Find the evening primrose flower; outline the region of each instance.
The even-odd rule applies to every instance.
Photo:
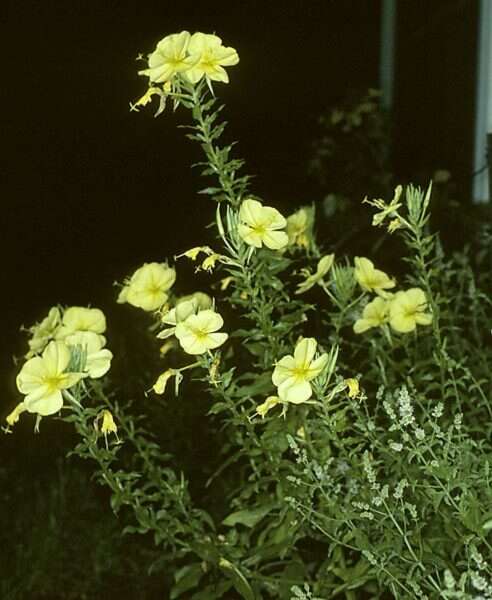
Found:
[[[28,330],[32,335],[31,339],[28,341],[29,351],[26,355],[26,358],[30,358],[41,352],[54,337],[61,324],[61,312],[59,308],[55,306],[50,309],[47,316],[39,323],[32,326]]]
[[[387,274],[382,271],[375,268],[373,262],[366,258],[362,257],[355,257],[354,260],[355,267],[354,272],[354,277],[364,291],[373,291],[383,297],[387,297],[388,293],[384,290],[392,288],[396,285],[394,280],[389,278]]]
[[[179,299],[174,308],[164,313],[161,319],[163,323],[170,326],[156,335],[160,339],[166,339],[175,333],[175,328],[178,323],[184,321],[190,316],[197,313],[201,310],[205,310],[212,307],[212,299],[206,294],[202,292],[197,292],[193,294]]]
[[[168,298],[168,291],[174,283],[176,278],[176,273],[174,269],[170,267],[165,263],[151,262],[153,263],[146,263],[134,272],[121,291],[118,298],[119,303],[128,303],[136,307],[141,308],[146,311],[152,311],[157,310],[164,305]]]
[[[45,349],[42,355],[32,358],[25,363],[17,377],[16,382],[19,391],[26,396],[24,400],[25,410],[31,413],[36,413],[42,416],[50,415],[59,411],[63,405],[62,391],[73,386],[83,377],[83,373],[66,372],[71,357],[70,348],[62,341],[51,341]]]
[[[188,354],[197,355],[205,353],[209,350],[214,349],[222,345],[228,337],[228,334],[218,331],[223,325],[223,320],[221,316],[210,308],[199,312],[190,316],[182,322],[178,322],[175,329],[175,334],[181,346]]]
[[[184,77],[194,84],[204,77],[208,80],[210,80],[228,83],[229,79],[227,72],[223,67],[236,65],[239,61],[239,57],[237,51],[231,47],[223,47],[221,38],[215,35],[198,32],[193,34],[189,42],[188,49],[192,66],[184,72]]]
[[[187,71],[193,64],[197,62],[198,57],[191,57],[188,52],[191,37],[189,31],[183,31],[179,33],[169,35],[159,41],[154,52],[148,56],[148,69],[139,71],[139,75],[148,76],[151,83],[163,83],[169,81],[175,74]]]
[[[208,246],[198,246],[190,249],[180,254],[175,256],[176,259],[182,257],[186,257],[194,261],[195,261],[200,253],[203,253],[209,256],[210,255],[214,254],[213,249]]]
[[[288,246],[297,246],[303,248],[308,248],[312,240],[312,231],[314,216],[314,209],[311,207],[303,207],[288,217],[287,218],[287,223],[286,230],[288,237]]]
[[[264,245],[270,249],[277,250],[286,246],[288,242],[288,237],[285,231],[279,231],[285,228],[287,223],[285,218],[275,208],[263,205],[258,201],[251,199],[247,199],[242,202],[239,213],[240,224],[238,226],[238,232],[240,237],[248,244],[259,249]]]
[[[282,358],[276,365],[272,377],[273,384],[278,387],[278,395],[281,401],[297,404],[305,402],[311,397],[312,393],[311,381],[320,375],[323,370],[326,366],[328,361],[328,354],[324,353],[315,359],[317,344],[315,338],[304,338],[297,344],[293,355],[288,355]]]
[[[112,352],[104,347],[106,339],[102,336],[90,331],[80,332],[67,336],[64,341],[70,347],[80,347],[85,356],[85,364],[83,368],[83,372],[92,379],[99,378],[106,374],[110,367],[113,356]]]
[[[397,292],[392,299],[389,308],[389,318],[390,326],[396,331],[402,333],[407,333],[415,330],[417,325],[427,326],[431,324],[432,320],[432,314],[426,311],[428,307],[426,296],[423,290],[419,288],[412,288],[405,291]]]
[[[255,414],[260,415],[262,419],[266,416],[268,412],[276,406],[281,403],[281,402],[278,396],[269,396],[264,402],[257,406]]]
[[[318,262],[316,272],[312,275],[309,270],[305,269],[301,270],[306,277],[305,280],[298,284],[295,294],[300,294],[305,292],[312,288],[314,285],[322,283],[325,276],[332,267],[334,260],[334,254],[330,254],[322,257]]]
[[[367,304],[364,308],[361,318],[354,323],[353,329],[356,334],[360,334],[372,328],[381,326],[388,321],[389,313],[389,300],[379,297],[377,297]]]
[[[176,375],[177,371],[174,369],[168,369],[159,376],[152,388],[155,393],[161,395],[163,394],[166,388],[167,384],[170,379]]]
[[[357,397],[359,394],[360,389],[358,380],[354,378],[350,378],[346,379],[344,383],[345,383],[348,390],[348,397],[352,399]]]
[[[100,309],[74,306],[66,309],[63,314],[62,324],[56,334],[56,339],[62,340],[69,335],[78,332],[90,331],[99,334],[103,334],[106,329],[106,319],[104,314]]]

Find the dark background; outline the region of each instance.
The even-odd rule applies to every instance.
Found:
[[[184,29],[216,32],[239,52],[241,63],[230,70],[231,84],[215,88],[227,104],[228,140],[240,140],[235,153],[246,159],[248,172],[256,175],[253,191],[273,205],[288,208],[320,199],[316,182],[308,178],[306,167],[318,115],[352,91],[378,86],[381,6],[377,0],[255,2],[250,0],[230,2],[78,1],[44,2],[18,2],[7,5],[4,87],[3,135],[5,151],[2,242],[3,342],[0,371],[9,399],[15,394],[12,355],[25,352],[25,342],[17,330],[41,318],[52,304],[91,304],[114,310],[114,280],[120,280],[144,261],[162,260],[205,240],[205,226],[212,216],[212,205],[196,193],[203,183],[189,165],[201,157],[198,151],[175,126],[188,119],[185,109],[153,119],[153,108],[131,113],[128,106],[146,90],[146,78],[138,76],[137,53],[147,54],[164,35]],[[454,172],[461,200],[466,203],[470,185],[476,41],[476,1],[399,0],[399,9],[393,142],[394,168],[406,179],[422,168],[447,168]],[[5,415],[11,406],[2,405]]]

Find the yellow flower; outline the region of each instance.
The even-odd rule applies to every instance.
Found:
[[[189,354],[198,355],[220,346],[226,341],[228,334],[217,331],[223,326],[223,320],[221,316],[212,310],[208,309],[199,312],[190,316],[182,322],[178,322],[175,330],[175,334],[182,348]]]
[[[55,335],[56,339],[62,340],[69,335],[82,331],[89,331],[98,334],[104,333],[106,329],[106,319],[104,313],[99,309],[74,306],[65,310],[62,319],[62,325]]]
[[[360,389],[359,388],[359,383],[357,379],[353,378],[349,378],[345,380],[345,383],[348,389],[348,397],[352,399],[357,397],[359,393]]]
[[[256,410],[256,414],[264,418],[269,411],[276,406],[281,403],[281,402],[278,396],[269,396],[262,404],[258,405]]]
[[[149,76],[150,82],[156,83],[163,83],[169,81],[175,74],[183,72],[189,69],[198,59],[197,57],[189,57],[188,51],[190,40],[190,34],[186,31],[179,32],[181,33],[169,35],[159,41],[154,52],[148,56],[148,69],[139,71],[139,75]]]
[[[164,393],[167,384],[170,379],[175,376],[177,371],[173,369],[168,369],[159,376],[152,388],[155,393],[160,395]]]
[[[282,358],[276,365],[272,377],[273,384],[278,387],[278,395],[281,401],[297,404],[305,402],[312,396],[312,390],[310,381],[319,376],[325,367],[328,361],[328,355],[325,353],[315,359],[317,344],[315,338],[304,338],[297,344],[293,355],[288,355]]]
[[[431,324],[432,320],[432,314],[426,312],[428,305],[424,291],[419,288],[412,288],[405,291],[401,291],[395,294],[391,301],[389,309],[389,319],[391,327],[396,331],[402,333],[407,333],[415,330],[417,325],[427,326]]]
[[[383,199],[372,200],[368,200],[367,197],[362,202],[367,203],[379,210],[379,212],[373,216],[372,225],[377,226],[381,225],[386,218],[396,216],[398,210],[403,203],[399,202],[402,192],[402,186],[398,185],[395,189],[393,198],[388,205]]]
[[[233,276],[229,276],[220,280],[220,289],[221,291],[225,291],[229,286],[234,279],[234,277]]]
[[[185,321],[188,317],[197,313],[201,310],[209,309],[212,305],[212,299],[206,294],[202,292],[196,292],[194,294],[180,298],[176,304],[175,308],[168,311],[163,314],[161,319],[164,324],[171,326],[160,332],[157,336],[160,339],[166,339],[175,333],[176,325],[180,322]]]
[[[17,377],[16,381],[19,391],[26,395],[24,402],[25,408],[28,412],[46,416],[58,412],[63,406],[62,390],[72,387],[83,377],[83,373],[76,373],[66,372],[71,356],[69,348],[64,342],[56,341],[51,341],[45,349],[42,355],[32,358],[25,363]]]
[[[157,87],[150,87],[143,96],[137,100],[134,104],[130,104],[130,111],[138,111],[140,107],[145,106],[151,102],[154,95],[158,95],[162,99],[165,95],[161,89]]]
[[[64,341],[70,347],[80,347],[85,357],[85,363],[83,367],[83,372],[92,379],[99,378],[106,374],[110,367],[113,356],[110,350],[104,348],[106,340],[103,336],[90,331],[80,331],[66,337]]]
[[[49,311],[48,315],[40,322],[30,327],[28,331],[32,334],[32,338],[28,341],[29,351],[26,355],[27,360],[40,352],[45,348],[47,344],[55,335],[61,323],[61,310],[57,307],[52,307]]]
[[[101,414],[102,419],[101,432],[105,435],[112,433],[117,434],[117,427],[114,420],[112,413],[108,410],[104,409]]]
[[[141,267],[135,271],[121,292],[117,301],[121,303],[126,302],[136,307],[141,308],[146,311],[153,311],[157,310],[164,305],[168,298],[167,292],[175,282],[176,276],[175,270],[167,265],[167,263],[146,263]]]
[[[363,290],[368,291],[373,291],[383,297],[387,297],[388,293],[383,290],[395,287],[395,281],[389,278],[387,274],[382,271],[375,268],[373,263],[369,259],[362,257],[355,257],[354,262],[355,266],[354,273],[355,278]]]
[[[287,223],[286,230],[288,237],[288,246],[297,246],[303,248],[309,248],[312,238],[312,231],[314,216],[314,211],[312,207],[303,207],[288,217],[287,218]]]
[[[332,267],[334,260],[334,254],[330,254],[322,257],[318,262],[316,272],[312,275],[306,268],[302,272],[306,275],[306,279],[303,282],[299,283],[295,293],[300,294],[305,292],[312,288],[316,284],[320,284],[323,280],[324,277]]]
[[[185,71],[184,75],[191,83],[195,84],[204,76],[209,80],[217,81],[228,83],[229,79],[226,70],[222,67],[236,65],[239,61],[239,57],[235,48],[222,46],[222,41],[219,36],[197,32],[191,37],[188,47],[192,64],[191,68]]]
[[[251,199],[247,199],[242,202],[239,214],[239,219],[241,222],[238,226],[238,232],[240,237],[248,244],[257,248],[261,248],[264,245],[271,249],[277,250],[286,246],[288,242],[288,235],[283,231],[278,231],[285,228],[287,223],[285,218],[281,215],[279,211],[272,207],[264,206],[258,201]]]
[[[20,402],[14,409],[6,418],[6,419],[8,426],[12,426],[18,422],[19,420],[20,414],[21,414],[25,411],[26,411],[25,403],[24,402]]]
[[[389,302],[381,297],[377,297],[365,306],[361,318],[354,323],[353,329],[356,334],[362,333],[374,327],[379,327],[388,321],[389,309]]]
[[[210,273],[212,272],[215,267],[216,262],[223,258],[222,254],[214,253],[205,258],[201,265],[201,269],[202,269]]]
[[[159,351],[161,356],[163,357],[171,350],[175,347],[175,342],[172,340],[167,340],[161,347]]]

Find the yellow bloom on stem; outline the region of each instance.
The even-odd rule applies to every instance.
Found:
[[[6,418],[7,423],[10,427],[14,425],[19,421],[20,415],[21,414],[26,411],[25,403],[24,402],[20,402],[14,409]]]
[[[423,290],[419,288],[412,288],[405,291],[401,291],[395,294],[391,301],[389,309],[389,318],[390,326],[396,331],[402,333],[407,333],[415,330],[417,325],[427,326],[431,324],[432,320],[432,314],[426,311],[428,307],[426,296]]]
[[[360,389],[358,380],[354,378],[349,378],[345,380],[345,381],[348,391],[348,397],[352,399],[357,397],[359,394]]]
[[[398,214],[398,210],[402,205],[400,200],[403,189],[401,185],[398,185],[395,189],[393,198],[388,205],[383,199],[368,200],[366,196],[362,203],[367,203],[380,211],[373,216],[372,225],[375,226],[379,226],[383,223],[385,219],[390,218],[396,219]]]
[[[242,202],[239,213],[239,219],[238,232],[240,237],[248,244],[257,248],[261,248],[264,245],[270,249],[277,250],[286,246],[288,242],[288,237],[285,231],[279,231],[285,228],[287,223],[285,218],[281,215],[279,211],[272,207],[264,206],[258,201],[251,199],[247,199]]]
[[[106,319],[104,314],[100,309],[74,306],[65,310],[62,319],[62,324],[56,334],[56,339],[62,340],[69,335],[78,332],[90,331],[99,334],[103,334],[106,329]]]
[[[314,285],[322,283],[323,279],[333,265],[334,259],[334,254],[330,254],[322,257],[318,262],[316,271],[313,275],[306,269],[302,271],[306,277],[306,278],[303,282],[299,283],[295,293],[300,294],[305,292],[312,288]]]
[[[32,334],[32,338],[28,341],[29,351],[26,355],[27,360],[28,359],[41,352],[54,337],[60,326],[61,322],[61,310],[57,307],[53,307],[49,310],[48,314],[41,322],[34,325],[27,330]]]
[[[25,363],[17,377],[16,383],[20,392],[26,395],[24,402],[25,409],[29,412],[45,416],[58,412],[63,406],[62,390],[72,387],[83,377],[82,373],[66,372],[71,356],[70,350],[64,342],[56,341],[51,341],[46,348],[41,356],[36,356]]]
[[[166,339],[175,333],[176,325],[180,322],[184,321],[190,316],[198,313],[199,311],[208,309],[212,307],[212,299],[206,294],[202,292],[196,292],[194,294],[180,298],[177,302],[175,308],[165,312],[161,319],[163,323],[170,326],[162,331],[156,336],[160,339]]]
[[[197,57],[191,57],[188,52],[191,37],[189,31],[183,31],[179,33],[169,35],[159,41],[154,52],[148,56],[148,69],[139,71],[139,75],[148,76],[151,83],[163,83],[169,81],[175,74],[184,72],[191,68],[193,64],[197,61]]]
[[[83,367],[83,373],[93,379],[101,377],[107,373],[110,367],[113,356],[112,352],[104,347],[106,339],[102,336],[90,331],[80,331],[66,337],[64,341],[70,347],[80,347],[85,357],[85,364]]]
[[[259,415],[263,419],[270,410],[276,406],[281,403],[281,402],[278,396],[269,396],[264,402],[257,406],[255,414]]]
[[[389,301],[381,297],[377,297],[365,306],[361,318],[354,323],[353,329],[356,334],[360,334],[370,329],[370,328],[379,327],[388,321],[389,313]]]
[[[305,402],[312,396],[312,389],[310,381],[318,377],[326,366],[328,361],[328,355],[324,353],[315,359],[317,344],[315,338],[304,338],[297,344],[293,355],[288,355],[282,358],[276,365],[272,377],[273,384],[278,387],[278,395],[281,401],[297,404]]]
[[[297,246],[303,248],[308,248],[312,240],[312,231],[314,215],[314,211],[312,207],[303,207],[288,217],[287,218],[287,223],[286,230],[288,237],[288,246]]]
[[[190,316],[182,322],[178,322],[175,329],[175,334],[181,346],[188,354],[197,355],[205,353],[209,350],[214,349],[222,345],[229,336],[225,333],[217,331],[223,326],[223,320],[221,316],[213,310],[208,309],[199,312]]]
[[[185,71],[184,75],[191,83],[196,84],[204,76],[209,80],[217,81],[227,83],[229,82],[228,74],[223,67],[236,65],[239,61],[239,57],[237,51],[231,47],[223,47],[221,38],[215,35],[198,32],[193,34],[189,42],[188,49],[192,64],[191,68]]]
[[[176,375],[177,371],[173,369],[168,369],[159,376],[152,388],[155,393],[161,395],[163,394],[166,388],[167,384],[170,379]]]
[[[200,253],[204,253],[207,255],[211,255],[215,253],[210,247],[206,246],[198,246],[190,249],[180,254],[175,256],[176,259],[181,257],[185,257],[189,258],[194,261],[195,261]]]
[[[155,311],[162,307],[168,299],[168,291],[174,283],[176,278],[176,273],[174,269],[170,267],[165,263],[151,262],[153,263],[146,263],[141,267],[135,271],[122,290],[118,298],[119,303],[128,303],[136,307],[141,308],[146,311]]]
[[[117,427],[112,414],[108,409],[104,409],[101,414],[102,419],[101,432],[105,435],[112,433],[117,434]]]
[[[373,291],[384,298],[388,295],[384,290],[392,288],[396,285],[395,281],[382,271],[375,268],[373,262],[366,258],[362,257],[355,257],[354,260],[355,267],[354,272],[354,277],[364,291]]]

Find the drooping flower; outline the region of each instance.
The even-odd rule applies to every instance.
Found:
[[[286,230],[288,237],[288,245],[304,248],[309,248],[312,241],[312,231],[314,219],[314,209],[311,207],[302,207],[299,210],[287,217],[287,223]]]
[[[117,434],[117,427],[112,414],[108,409],[104,409],[101,414],[102,419],[101,432],[105,435],[112,433]]]
[[[382,271],[375,268],[373,262],[366,258],[362,257],[355,257],[354,260],[355,267],[354,272],[354,277],[364,291],[373,291],[383,297],[387,297],[388,293],[384,290],[393,288],[396,284],[394,280],[390,278],[387,274]]]
[[[7,415],[6,420],[7,424],[11,427],[16,424],[19,420],[21,414],[26,411],[25,402],[21,402],[17,404],[17,405],[9,415]]]
[[[74,306],[66,309],[63,314],[62,323],[56,334],[56,339],[62,340],[69,335],[78,332],[82,332],[89,331],[98,334],[103,334],[106,329],[106,319],[104,314],[100,309]]]
[[[84,373],[92,379],[99,378],[106,374],[110,367],[113,356],[112,352],[104,347],[105,343],[105,337],[90,331],[80,331],[66,337],[64,341],[70,347],[79,347],[85,358],[85,363],[82,368]]]
[[[358,380],[354,378],[350,378],[346,379],[344,383],[345,383],[348,390],[348,397],[352,399],[357,397],[359,394],[360,389]]]
[[[238,234],[248,244],[257,248],[261,248],[264,245],[270,249],[277,250],[286,246],[288,242],[288,237],[285,231],[279,231],[285,228],[287,223],[285,218],[275,208],[263,205],[258,201],[251,199],[247,199],[242,202],[239,214]]]
[[[198,355],[220,346],[227,340],[228,334],[218,331],[223,325],[223,320],[221,316],[210,308],[191,315],[183,321],[177,323],[175,330],[175,334],[182,348],[189,354]]]
[[[146,311],[155,311],[162,307],[168,299],[168,291],[174,283],[176,278],[176,274],[175,270],[167,265],[167,263],[153,263],[146,263],[134,272],[121,291],[118,298],[119,303],[128,303],[136,307],[141,308]]]
[[[58,341],[51,341],[45,349],[42,355],[30,359],[24,364],[16,379],[17,386],[20,392],[25,394],[24,405],[26,410],[31,413],[36,413],[42,416],[54,414],[62,408],[63,404],[62,390],[72,387],[83,377],[83,373],[66,372],[71,356],[69,347],[64,342]]]
[[[60,326],[61,322],[61,312],[59,308],[55,306],[50,309],[47,316],[39,323],[32,326],[28,330],[32,335],[31,339],[28,341],[29,351],[26,355],[27,360],[28,359],[41,352],[51,340],[55,337],[56,333]]]
[[[231,47],[223,47],[221,38],[215,35],[198,32],[192,35],[188,45],[188,49],[192,66],[184,72],[184,75],[191,83],[196,84],[203,76],[210,80],[228,83],[229,79],[226,71],[223,67],[236,65],[239,61],[239,57],[237,51]]]
[[[177,258],[186,257],[194,261],[195,261],[200,253],[203,253],[209,256],[210,255],[214,254],[213,249],[208,246],[198,246],[190,249],[174,257]]]
[[[405,291],[397,292],[392,299],[389,308],[389,318],[390,326],[396,331],[402,333],[407,333],[415,330],[417,325],[426,326],[432,324],[432,314],[428,312],[428,303],[424,291],[419,288],[412,288]]]
[[[191,37],[189,31],[183,31],[179,33],[169,35],[159,41],[154,52],[148,56],[148,69],[139,71],[139,75],[148,76],[151,83],[163,83],[169,81],[175,74],[184,72],[190,69],[199,58],[188,55],[189,45]]]
[[[332,267],[334,260],[334,254],[330,254],[322,257],[318,262],[316,272],[312,275],[308,269],[303,269],[302,271],[305,276],[305,280],[299,283],[295,293],[300,294],[305,292],[312,288],[315,284],[320,284],[325,276]]]
[[[360,334],[370,329],[370,328],[379,327],[388,321],[389,313],[389,300],[379,297],[377,297],[367,304],[364,308],[361,318],[354,323],[353,329],[356,334]]]
[[[177,371],[174,369],[168,369],[160,375],[156,381],[152,388],[155,393],[161,395],[163,394],[166,388],[167,384],[170,379],[176,375]]]
[[[273,384],[278,387],[278,395],[281,401],[297,404],[305,402],[311,397],[312,393],[311,381],[320,375],[327,364],[328,360],[328,354],[324,353],[315,359],[317,344],[315,338],[304,338],[297,344],[293,355],[288,355],[282,358],[276,365],[272,377]]]
[[[266,416],[268,412],[276,406],[281,403],[281,402],[278,396],[268,396],[264,402],[257,406],[255,414],[260,415],[262,419]]]

